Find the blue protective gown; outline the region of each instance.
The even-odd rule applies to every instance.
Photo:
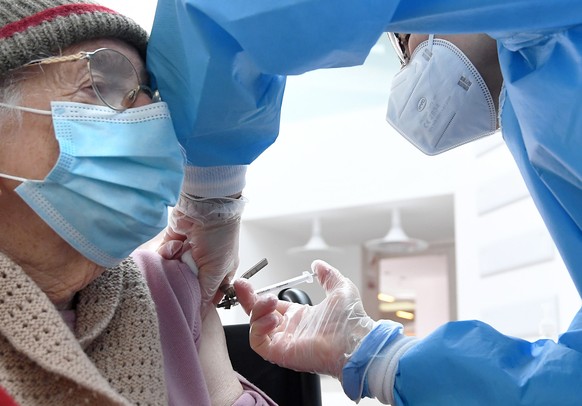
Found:
[[[577,0],[245,0],[160,0],[149,49],[148,63],[163,95],[170,105],[181,141],[186,146],[191,161],[202,166],[248,164],[276,139],[285,75],[298,74],[318,68],[360,65],[384,31],[411,33],[487,33],[497,40],[505,90],[502,95],[501,122],[504,138],[516,161],[532,196],[558,248],[578,291],[582,293],[582,3]],[[484,323],[473,321],[450,322],[419,343],[401,357],[394,387],[396,405],[582,405],[582,314],[581,310],[559,341],[541,340],[533,343],[503,335]]]

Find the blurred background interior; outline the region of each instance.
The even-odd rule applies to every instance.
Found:
[[[566,329],[580,305],[580,299],[499,133],[435,157],[426,157],[392,129],[384,120],[391,78],[400,66],[387,40],[382,37],[363,66],[314,72],[288,79],[284,102],[279,139],[249,167],[245,195],[249,201],[243,217],[240,244],[240,273],[265,257],[269,265],[251,279],[257,288],[300,275],[316,257],[326,260],[354,282],[361,291],[366,310],[373,318],[387,318],[402,322],[407,334],[424,337],[448,320],[481,319],[506,334],[533,340],[543,337],[556,338],[558,333]],[[116,2],[108,0],[109,6],[134,17],[146,27],[151,26],[156,0]],[[322,377],[323,405],[354,404],[344,396],[338,381]],[[247,323],[248,318],[239,307],[219,312],[225,324]],[[300,285],[316,304],[324,297],[323,290],[315,283]],[[378,404],[365,398],[360,404]]]

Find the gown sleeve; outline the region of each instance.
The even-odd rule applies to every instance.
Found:
[[[580,311],[567,332],[561,335],[557,343],[548,339],[531,342],[503,335],[484,323],[476,321],[451,322],[443,326],[426,338],[416,343],[400,360],[394,388],[395,405],[503,405],[576,405],[580,403],[580,390],[578,385],[582,382],[582,311]]]

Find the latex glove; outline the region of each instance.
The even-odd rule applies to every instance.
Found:
[[[223,285],[229,284],[239,264],[238,252],[240,221],[246,200],[242,197],[238,199],[230,198],[195,198],[186,194],[182,193],[176,206],[172,212],[169,223],[164,235],[162,245],[158,248],[158,252],[167,259],[175,259],[182,258],[185,252],[189,253],[194,261],[198,272],[203,306],[213,303],[218,303],[223,295],[218,288]]]
[[[262,357],[281,366],[300,371],[327,374],[340,379],[343,367],[362,339],[372,330],[374,322],[364,310],[359,292],[355,285],[327,263],[318,260],[312,263],[312,268],[315,272],[318,280],[325,290],[326,298],[319,304],[312,306],[277,300],[273,295],[256,296],[248,280],[240,279],[234,283],[238,300],[247,313],[251,315],[250,346]]]

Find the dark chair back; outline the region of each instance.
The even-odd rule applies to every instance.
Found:
[[[320,378],[317,374],[299,372],[283,368],[264,360],[251,349],[249,343],[249,324],[237,324],[224,326],[230,359],[235,370],[266,393],[280,406],[322,406]],[[311,305],[311,301],[306,293],[299,289],[286,289],[278,294],[279,299]]]

